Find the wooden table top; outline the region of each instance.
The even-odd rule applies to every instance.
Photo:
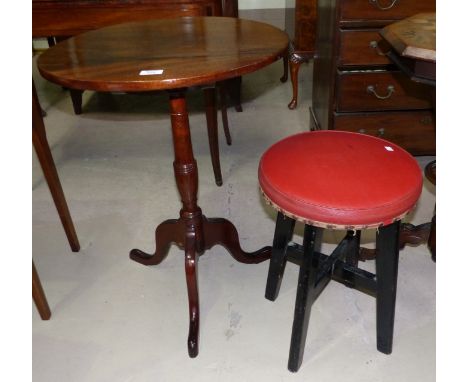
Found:
[[[403,57],[405,57],[432,62],[436,62],[436,13],[422,13],[394,23],[387,26],[380,31],[381,36],[391,45],[393,49]]]
[[[146,91],[178,88],[208,84],[249,73],[270,64],[281,57],[288,45],[288,36],[279,29],[267,24],[234,18],[211,17],[189,17],[170,19],[163,19],[120,24],[81,34],[60,43],[40,55],[37,62],[41,75],[51,81],[69,88],[84,90],[109,91]]]

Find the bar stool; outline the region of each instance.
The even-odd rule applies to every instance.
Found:
[[[358,133],[325,130],[296,134],[277,142],[264,153],[259,164],[259,181],[261,190],[267,202],[278,210],[271,260],[269,266],[265,297],[273,302],[277,297],[287,259],[300,262],[300,268],[288,365],[289,370],[295,372],[301,365],[312,304],[331,279],[376,297],[377,309],[377,350],[389,355],[392,351],[399,248],[398,243],[400,221],[415,205],[422,191],[422,172],[414,158],[400,147],[385,140]],[[377,228],[376,239],[376,275],[358,268],[358,259],[361,229]],[[324,229],[346,229],[346,236],[329,256],[320,253],[321,238]],[[303,246],[290,242],[296,220],[305,223]]]

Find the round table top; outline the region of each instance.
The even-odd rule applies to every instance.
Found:
[[[159,19],[115,25],[77,35],[52,47],[39,56],[37,63],[39,71],[43,77],[53,82],[72,89],[104,91],[145,91],[180,88],[208,84],[249,73],[261,68],[273,62],[283,55],[288,45],[288,36],[278,28],[263,23],[235,18],[217,17],[184,17],[172,19]]]

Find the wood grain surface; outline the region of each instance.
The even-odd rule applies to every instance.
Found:
[[[380,33],[385,40],[402,56],[424,61],[436,62],[436,12],[431,13],[424,13],[416,15],[389,25],[383,29]]]
[[[288,44],[288,37],[284,32],[270,25],[253,21],[222,17],[182,17],[184,18],[164,19],[120,24],[81,34],[60,43],[49,49],[38,58],[38,67],[41,75],[51,81],[66,87],[83,90],[110,91],[145,91],[180,88],[211,83],[242,75],[259,69],[273,62],[284,54]],[[156,71],[160,74],[142,75],[142,71]]]

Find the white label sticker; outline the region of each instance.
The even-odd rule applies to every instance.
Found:
[[[394,151],[394,149],[393,148],[389,146],[385,146],[385,149],[388,151]]]
[[[160,69],[157,70],[141,70],[139,74],[140,76],[153,75],[162,75],[164,70]]]

